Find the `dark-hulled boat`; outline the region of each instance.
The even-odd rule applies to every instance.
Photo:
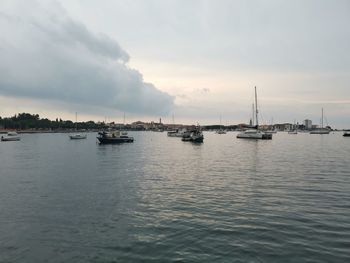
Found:
[[[204,138],[203,134],[199,126],[198,126],[191,130],[188,130],[184,133],[182,137],[182,141],[188,141],[192,142],[201,143],[203,142]]]
[[[100,144],[110,144],[125,143],[129,143],[134,141],[134,138],[123,134],[119,132],[121,131],[108,132],[104,131],[97,134],[100,135],[96,138],[99,140]]]

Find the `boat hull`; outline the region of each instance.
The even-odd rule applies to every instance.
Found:
[[[311,131],[310,134],[329,134],[330,132],[331,131],[321,130],[314,130],[316,131]]]
[[[130,143],[134,141],[134,138],[132,137],[122,138],[124,137],[114,138],[109,138],[97,137],[97,140],[98,138],[100,144],[115,144],[126,143]]]
[[[87,139],[86,138],[88,137],[85,135],[78,135],[80,136],[75,135],[71,135],[69,136],[71,140]]]
[[[1,137],[1,141],[5,141],[3,142],[8,141],[20,141],[20,137]]]
[[[271,140],[272,138],[272,134],[261,133],[251,134],[247,134],[241,133],[243,134],[238,134],[236,137],[240,139],[247,139],[264,140]]]
[[[348,132],[347,132],[342,135],[345,137],[350,137],[350,133]]]

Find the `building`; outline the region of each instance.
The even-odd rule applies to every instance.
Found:
[[[304,121],[304,125],[306,130],[311,130],[312,128],[312,121],[308,119],[305,119]]]

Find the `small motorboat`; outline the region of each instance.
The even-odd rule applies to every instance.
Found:
[[[20,141],[20,136],[15,132],[8,132],[5,136],[1,136],[1,141]]]
[[[343,135],[345,137],[350,137],[350,131],[345,131]]]
[[[81,139],[86,139],[87,137],[87,135],[85,134],[81,134],[77,133],[79,134],[69,135],[70,139],[74,140]]]
[[[103,131],[98,133],[99,136],[96,138],[99,140],[100,144],[111,144],[122,143],[126,143],[133,142],[135,138],[124,135],[119,131],[108,132],[104,131]]]

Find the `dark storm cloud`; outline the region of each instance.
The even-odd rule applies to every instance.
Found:
[[[0,94],[5,95],[54,100],[90,105],[102,106],[140,114],[163,114],[170,111],[174,102],[174,98],[149,83],[145,83],[142,76],[137,70],[129,68],[127,64],[129,56],[119,45],[116,41],[106,35],[93,33],[82,24],[70,18],[62,7],[55,2],[43,5],[33,1],[26,1],[22,3],[15,1],[8,1],[0,10],[0,29],[2,33],[0,37]]]

